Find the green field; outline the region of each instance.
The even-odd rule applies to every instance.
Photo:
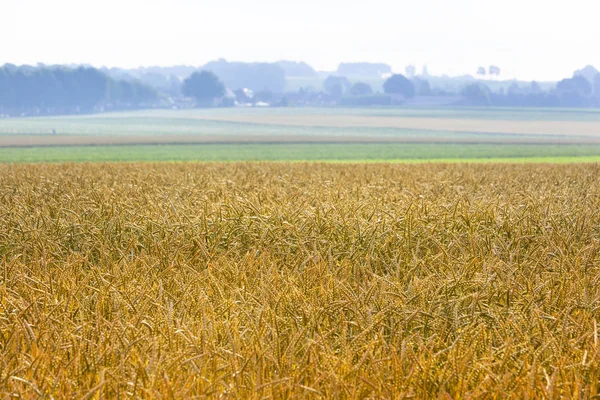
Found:
[[[458,161],[462,160],[483,161],[543,161],[547,162],[570,161],[600,161],[600,145],[495,145],[477,144],[473,145],[453,144],[207,144],[205,145],[138,145],[96,146],[48,147],[0,148],[0,161],[6,163],[34,162],[155,161],[395,161],[399,160],[414,161]]]
[[[156,110],[76,116],[0,119],[0,162],[163,161],[329,161],[502,160],[585,161],[600,158],[600,110],[570,109],[417,108],[233,108],[228,109]]]

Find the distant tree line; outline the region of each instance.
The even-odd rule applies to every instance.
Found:
[[[451,97],[456,99],[456,105],[481,106],[544,107],[579,107],[600,106],[600,74],[596,75],[595,81],[591,82],[582,75],[560,81],[554,89],[543,91],[538,83],[533,82],[527,86],[520,86],[514,83],[506,90],[502,89],[494,92],[483,81],[476,81],[467,85],[459,92],[447,92],[432,88],[424,77],[414,77],[410,79],[400,74],[395,74],[386,79],[382,87],[384,92],[375,92],[368,83],[360,81],[352,83],[346,76],[332,75],[324,80],[322,91],[318,92],[303,89],[296,93],[285,93],[266,90],[254,93],[252,90],[239,88],[234,91],[231,98],[223,100],[227,93],[226,86],[217,75],[207,70],[195,73],[183,82],[183,94],[194,99],[198,105],[233,105],[237,102],[245,104],[260,102],[279,105],[286,104],[309,104],[355,106],[384,106],[402,104],[418,96],[435,97]],[[495,74],[497,67],[491,67]],[[214,101],[221,98],[221,102]]]
[[[600,106],[600,74],[596,74],[592,83],[583,76],[575,76],[571,78],[561,80],[553,90],[542,91],[539,85],[534,81],[529,86],[523,87],[513,84],[505,91],[494,92],[486,85],[480,82],[467,85],[461,93],[464,99],[463,105],[491,106],[534,107],[595,107]]]
[[[89,67],[39,66],[35,67],[7,65],[0,67],[0,115],[40,115],[85,113],[112,110],[157,107],[162,106],[177,107],[255,105],[266,106],[310,105],[374,106],[399,105],[416,101],[425,104],[447,104],[477,106],[548,107],[600,107],[600,73],[590,65],[576,72],[572,78],[564,79],[555,85],[518,82],[508,83],[495,80],[477,80],[470,76],[460,77],[460,85],[449,86],[445,85],[451,78],[417,74],[414,66],[407,67],[405,75],[388,73],[392,70],[387,65],[362,63],[342,64],[335,74],[317,73],[306,64],[283,61],[278,63],[246,63],[217,60],[200,69],[182,66],[169,68],[155,67],[135,70],[97,69]],[[286,72],[298,78],[320,83],[322,87],[304,87],[294,91],[286,91]],[[499,67],[491,66],[487,69],[480,67],[480,75],[498,76],[500,71]],[[347,76],[339,72],[352,73]]]
[[[370,85],[365,82],[355,82],[353,85],[346,77],[340,76],[331,76],[326,79],[324,85],[324,92],[329,96],[329,100],[344,106],[388,106],[401,103],[406,100],[414,98],[427,82],[419,79],[410,80],[403,75],[399,74],[394,74],[384,81],[383,88],[383,93],[375,93]]]
[[[157,103],[158,95],[155,90],[141,83],[113,79],[97,69],[86,67],[73,68],[44,66],[36,67],[18,67],[10,64],[0,67],[0,114],[17,115],[38,115],[61,114],[101,111],[108,109],[147,107]]]

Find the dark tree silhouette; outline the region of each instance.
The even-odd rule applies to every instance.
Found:
[[[593,84],[594,96],[599,99],[600,99],[600,73],[594,76]]]
[[[491,105],[490,93],[491,93],[490,89],[487,86],[480,83],[474,83],[466,86],[462,91],[462,95],[467,101],[469,105]]]
[[[384,84],[384,90],[386,94],[398,94],[402,95],[406,98],[413,98],[415,95],[415,88],[411,81],[410,82],[407,78],[400,74],[397,74],[390,77]]]
[[[113,79],[98,69],[84,67],[72,68],[53,66],[44,66],[34,67],[26,66],[18,67],[8,64],[0,68],[0,113],[5,113],[11,115],[30,115],[63,114],[101,111],[107,109],[136,108],[155,104],[158,100],[158,95],[154,90],[136,81],[128,82]]]
[[[499,67],[494,65],[491,65],[488,70],[489,75],[495,76],[499,76],[501,71]]]
[[[564,93],[576,93],[581,96],[590,96],[593,90],[591,84],[584,76],[579,75],[568,79],[564,79],[557,84],[557,91]]]
[[[428,81],[424,79],[418,78],[413,78],[412,81],[415,88],[416,94],[419,96],[431,96],[433,93],[430,85]]]
[[[373,93],[373,91],[370,85],[366,83],[362,82],[357,82],[351,87],[350,92],[352,95],[357,96],[362,96],[369,95]]]
[[[188,97],[192,97],[201,102],[206,102],[222,97],[225,93],[225,87],[215,74],[209,71],[203,71],[199,72],[195,72],[183,82],[183,94]]]
[[[346,77],[340,76],[329,76],[325,81],[323,85],[324,91],[328,94],[337,98],[338,98],[350,91],[351,85],[349,81]]]

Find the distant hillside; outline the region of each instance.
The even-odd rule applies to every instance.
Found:
[[[101,68],[104,70],[112,74],[126,74],[136,78],[141,79],[147,75],[153,75],[174,76],[181,80],[183,80],[189,76],[199,68],[193,66],[177,65],[178,66],[162,67],[158,66],[142,67],[133,69],[111,68]]]
[[[148,68],[129,69],[109,68],[102,68],[101,70],[112,78],[132,82],[138,81],[160,92],[177,97],[180,92],[181,82],[196,69],[191,67],[172,67],[168,68],[156,67],[150,67]]]
[[[485,85],[493,92],[498,92],[507,91],[511,89],[519,88],[523,89],[528,88],[532,85],[532,82],[526,81],[508,80],[478,79],[470,75],[458,76],[436,76],[430,75],[426,77],[421,76],[417,76],[428,81],[432,89],[436,89],[437,92],[455,93],[459,93],[468,85],[475,83],[480,83]],[[554,88],[557,82],[535,82],[540,88],[540,90],[548,91]]]
[[[269,91],[275,93],[280,93],[284,91],[286,82],[285,71],[281,66],[275,63],[257,63],[229,62],[223,59],[210,62],[201,68],[201,69],[213,72],[224,83],[226,87],[232,90],[244,89],[245,88],[253,90],[254,92]]]
[[[311,66],[304,62],[298,62],[282,60],[276,63],[285,71],[286,78],[314,78],[318,76],[317,73]]]
[[[364,63],[341,63],[338,68],[336,72],[338,75],[350,77],[383,77],[392,74],[392,69],[389,65],[381,63]]]

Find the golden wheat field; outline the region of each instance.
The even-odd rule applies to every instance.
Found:
[[[0,397],[45,398],[442,398],[598,398],[600,373],[600,165],[320,164],[287,163],[172,164],[141,164],[0,165]]]

